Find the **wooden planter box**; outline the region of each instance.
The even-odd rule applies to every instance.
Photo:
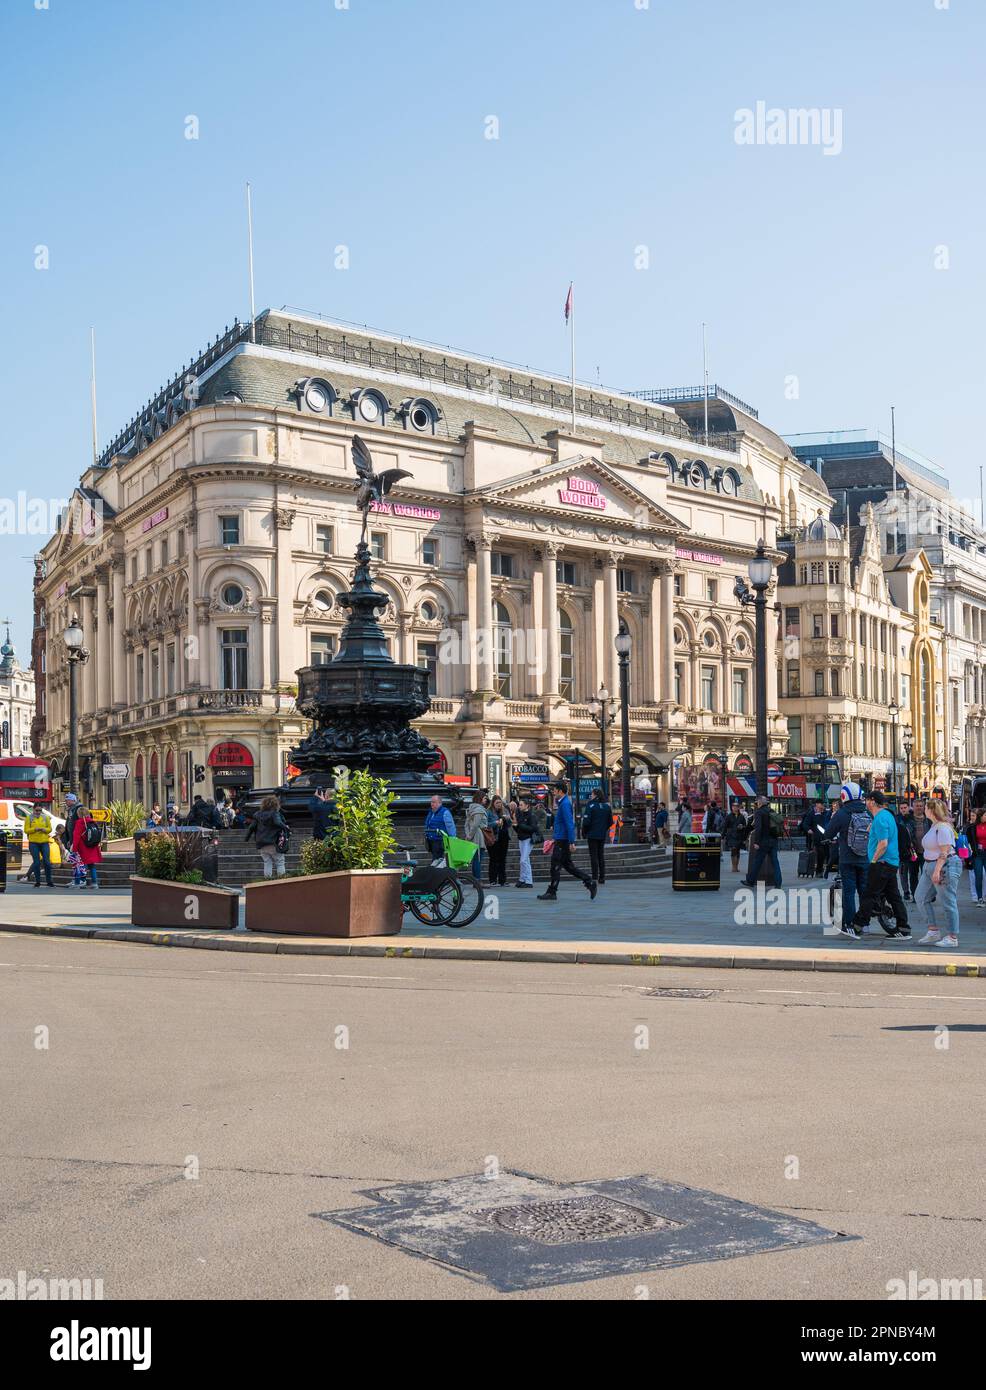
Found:
[[[349,938],[400,933],[401,927],[401,869],[342,871],[325,874],[281,878],[262,883],[248,884],[246,888],[246,927],[258,932]]]
[[[233,930],[237,927],[239,894],[236,890],[201,884],[192,884],[131,875],[132,897],[132,925],[156,928],[187,928]]]

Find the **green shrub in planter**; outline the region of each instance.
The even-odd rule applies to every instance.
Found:
[[[354,771],[345,783],[337,787],[335,794],[335,819],[324,841],[306,841],[301,848],[301,866],[303,874],[314,874],[353,870],[382,870],[387,853],[393,849],[395,844],[390,807],[395,796],[388,791],[386,782],[372,777],[366,771]]]
[[[138,872],[145,877],[167,881],[197,884],[203,883],[203,874],[194,862],[200,850],[197,836],[155,831],[138,841]]]
[[[108,807],[111,838],[128,838],[145,825],[147,813],[141,802],[120,800],[109,803]]]

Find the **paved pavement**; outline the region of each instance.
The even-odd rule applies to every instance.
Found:
[[[482,916],[466,929],[426,928],[408,915],[401,935],[360,943],[358,950],[391,949],[423,953],[436,950],[537,953],[549,950],[580,959],[611,952],[623,959],[633,953],[678,961],[796,965],[812,969],[813,961],[843,969],[919,970],[934,973],[986,968],[986,911],[974,905],[964,884],[960,899],[962,926],[960,951],[919,946],[924,929],[912,907],[914,938],[907,944],[891,942],[875,923],[871,935],[858,942],[839,936],[831,924],[826,886],[796,878],[796,854],[782,855],[785,885],[781,898],[761,889],[759,896],[739,887],[739,877],[726,872],[720,892],[676,893],[667,879],[618,880],[602,886],[594,903],[577,881],[563,882],[557,902],[539,902],[535,891],[507,887],[491,892]],[[0,925],[25,927],[130,928],[128,893],[39,889],[14,883],[0,900]],[[348,950],[346,943],[320,943],[318,939],[278,937],[270,949]],[[148,933],[143,935],[159,944],[169,944],[183,933]],[[219,933],[210,933],[205,943],[214,947],[224,944]],[[242,933],[258,950],[263,942],[250,933]],[[189,931],[183,935],[189,943],[197,936]]]
[[[887,1299],[890,1279],[986,1279],[983,1236],[982,1089],[986,1005],[980,981],[669,970],[657,976],[629,969],[406,960],[318,960],[199,951],[152,951],[125,944],[0,935],[0,1189],[3,1193],[0,1276],[102,1278],[106,1298],[619,1299]],[[855,1239],[505,1294],[438,1264],[318,1216],[371,1208],[370,1188],[492,1172],[500,1167],[566,1185],[645,1174],[813,1222]],[[648,993],[658,983],[708,996],[671,998]]]

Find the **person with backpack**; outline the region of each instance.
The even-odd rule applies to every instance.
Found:
[[[869,837],[872,818],[865,804],[861,787],[856,782],[848,782],[842,785],[840,796],[840,808],[831,818],[823,837],[827,842],[835,841],[838,846],[838,870],[842,885],[843,903],[842,919],[845,924],[854,920],[859,899],[865,890],[868,876],[869,858]]]
[[[597,787],[592,790],[581,823],[582,834],[588,845],[591,875],[599,885],[605,883],[605,860],[604,849],[609,831],[614,821],[613,811],[601,788]]]
[[[906,910],[898,883],[900,829],[896,818],[887,806],[884,792],[875,789],[866,797],[866,807],[872,819],[868,839],[868,870],[865,890],[862,894],[858,911],[854,918],[847,918],[844,913],[841,934],[853,939],[860,939],[881,902],[885,900],[894,914],[895,924],[894,930],[884,929],[889,937],[898,940],[911,940],[911,935]]]
[[[255,835],[257,847],[262,859],[264,878],[281,877],[286,873],[285,854],[290,830],[281,813],[279,800],[275,795],[269,795],[262,800],[261,807],[251,822],[244,837],[246,841]]]
[[[83,874],[80,884],[80,888],[90,887],[96,890],[99,886],[98,867],[102,860],[100,846],[102,838],[102,828],[87,811],[80,810],[74,821],[72,836],[72,850],[81,863]]]
[[[747,877],[742,881],[746,887],[755,888],[760,871],[765,861],[769,859],[773,872],[775,889],[782,886],[782,873],[777,849],[783,832],[783,825],[777,813],[771,810],[767,796],[759,795],[751,829],[750,850],[750,861]]]
[[[899,846],[900,860],[899,873],[902,895],[905,902],[913,902],[916,889],[920,879],[922,859],[921,830],[911,805],[907,804],[898,816],[898,824],[900,828],[900,841]]]

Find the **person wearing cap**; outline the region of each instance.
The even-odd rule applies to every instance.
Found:
[[[75,823],[81,810],[79,799],[74,793],[70,792],[64,796],[65,814],[65,823],[61,833],[61,837],[68,851],[73,851],[73,835]]]
[[[839,810],[832,816],[820,837],[823,842],[836,842],[838,847],[838,870],[842,888],[843,908],[842,920],[845,925],[854,922],[858,900],[865,893],[869,869],[868,848],[871,817],[863,797],[862,789],[858,783],[848,782],[841,787]]]

